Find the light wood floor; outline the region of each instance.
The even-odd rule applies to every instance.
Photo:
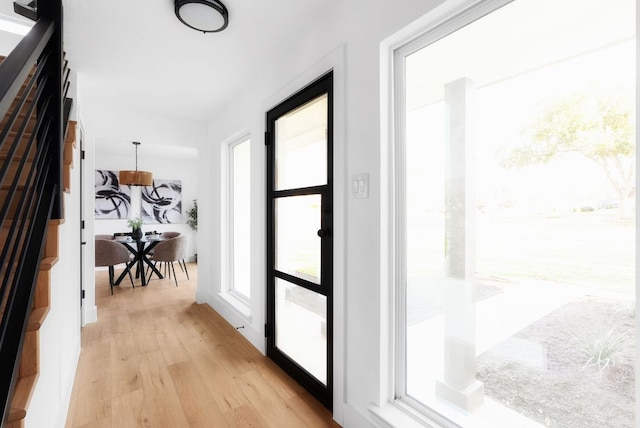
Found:
[[[96,272],[96,303],[98,307],[98,322],[82,329],[82,347],[66,427],[174,427],[337,427],[329,412],[270,360],[263,356],[230,325],[207,305],[195,304],[194,298],[197,281],[195,264],[189,264],[190,281],[178,270],[179,288],[172,279],[152,280],[148,287],[132,287],[127,278],[110,296],[107,271]]]

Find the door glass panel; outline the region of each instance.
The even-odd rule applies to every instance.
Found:
[[[326,331],[327,321],[327,302],[325,296],[303,288],[276,277],[276,347],[293,359],[322,383],[326,385],[327,349]]]
[[[277,270],[320,285],[320,256],[321,240],[317,234],[321,224],[321,195],[305,195],[276,199],[276,258],[275,265]]]
[[[276,190],[310,187],[327,184],[327,104],[328,98],[325,94],[303,105],[278,119],[275,124],[276,136]]]

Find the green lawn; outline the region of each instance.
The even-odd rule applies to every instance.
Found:
[[[617,210],[569,213],[555,216],[537,215],[516,215],[507,211],[499,215],[479,214],[476,220],[476,271],[478,276],[511,279],[542,279],[633,295],[635,286],[635,228],[633,219],[620,220]],[[443,220],[431,216],[420,222],[413,222],[413,232],[409,239],[409,269],[416,275],[442,273],[444,263],[443,234]]]
[[[616,209],[599,212],[575,213],[555,217],[541,216],[495,219],[478,218],[477,251],[477,272],[481,275],[486,274],[510,278],[536,278],[598,288],[616,292],[633,293],[635,280],[635,229],[633,220],[619,220]]]

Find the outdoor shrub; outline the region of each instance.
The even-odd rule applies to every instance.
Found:
[[[597,366],[600,371],[621,361],[627,353],[631,351],[631,342],[626,331],[620,332],[613,326],[608,328],[596,329],[579,339],[579,353],[584,362],[583,369],[590,367]]]
[[[636,307],[636,302],[637,301],[633,300],[622,304],[622,307],[621,307],[615,312],[620,313],[629,318],[634,319],[635,319]]]
[[[635,319],[636,309],[636,301],[634,300],[630,302],[625,309],[625,314],[631,318]]]

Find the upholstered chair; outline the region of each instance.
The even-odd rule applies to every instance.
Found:
[[[114,266],[120,264],[129,262],[130,258],[130,254],[126,247],[117,241],[104,239],[95,238],[95,266],[107,266],[109,269],[109,281],[112,295],[113,295],[114,277]],[[130,270],[129,269],[128,273],[132,286],[135,288]]]
[[[160,235],[160,239],[165,240],[171,239],[181,235],[181,233],[179,232],[172,231],[168,231],[166,232],[162,232]],[[154,255],[153,254],[156,248],[153,248],[148,252],[148,256]]]
[[[110,234],[97,234],[99,235],[95,235],[95,239],[98,240],[114,240],[114,236]]]
[[[189,277],[185,261],[184,260],[187,256],[187,236],[183,235],[179,235],[179,236],[160,242],[155,246],[153,253],[148,259],[152,260],[156,266],[158,262],[165,263],[165,272],[168,271],[171,278],[171,272],[173,272],[174,280],[178,287],[177,279],[175,273],[174,262],[177,261],[189,280]],[[153,272],[150,273],[149,280],[151,276]],[[168,264],[169,269],[166,268]]]
[[[161,238],[164,239],[169,239],[174,238],[181,235],[181,233],[179,232],[171,231],[161,232]]]

